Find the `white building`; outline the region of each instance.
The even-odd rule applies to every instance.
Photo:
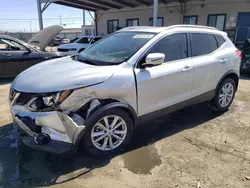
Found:
[[[230,38],[236,42],[241,42],[245,40],[249,37],[250,39],[250,0],[159,0],[158,9],[158,15],[157,26],[168,26],[176,24],[192,24],[207,25],[216,27],[227,32]],[[53,0],[55,3],[78,8],[86,9],[95,12],[95,22],[97,35],[107,35],[121,28],[129,26],[145,26],[152,25],[153,9],[154,0],[80,0]]]

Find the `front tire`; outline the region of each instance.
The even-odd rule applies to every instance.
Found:
[[[128,113],[121,109],[113,108],[100,113],[102,111],[98,110],[91,115],[86,123],[86,131],[84,134],[84,147],[90,154],[98,156],[108,155],[118,153],[124,150],[130,142],[134,131],[134,127],[133,122]]]
[[[216,92],[216,94],[212,102],[214,109],[219,112],[223,112],[227,111],[229,107],[232,103],[235,96],[236,89],[236,85],[234,80],[230,78],[225,78],[227,79],[224,79],[218,88]]]

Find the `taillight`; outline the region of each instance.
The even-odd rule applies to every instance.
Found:
[[[241,60],[243,58],[243,54],[242,54],[241,50],[236,50],[236,53],[240,56]]]

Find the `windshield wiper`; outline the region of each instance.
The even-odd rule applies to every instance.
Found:
[[[80,59],[79,57],[75,59],[77,60],[84,63],[92,65],[99,65],[93,61],[86,59]]]

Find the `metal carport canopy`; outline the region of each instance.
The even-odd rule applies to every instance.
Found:
[[[111,8],[116,9],[121,9],[126,7],[135,8],[135,7],[144,5],[145,6],[149,6],[153,5],[155,0],[41,0],[41,3],[52,2],[58,4],[76,8],[85,9],[85,10],[94,11],[101,10],[105,11],[111,9]],[[186,0],[156,0],[160,3],[165,4],[176,1],[179,2],[183,2]]]
[[[38,14],[40,30],[43,29],[42,16],[43,11],[48,7],[50,3],[53,3],[81,9],[86,10],[93,11],[95,12],[99,10],[106,11],[110,9],[120,9],[128,7],[130,8],[134,8],[140,6],[150,6],[154,5],[153,7],[154,11],[153,20],[153,25],[156,26],[158,10],[158,3],[165,4],[173,2],[178,2],[183,3],[187,0],[37,0],[38,10]],[[45,3],[45,7],[41,8],[41,3]]]

